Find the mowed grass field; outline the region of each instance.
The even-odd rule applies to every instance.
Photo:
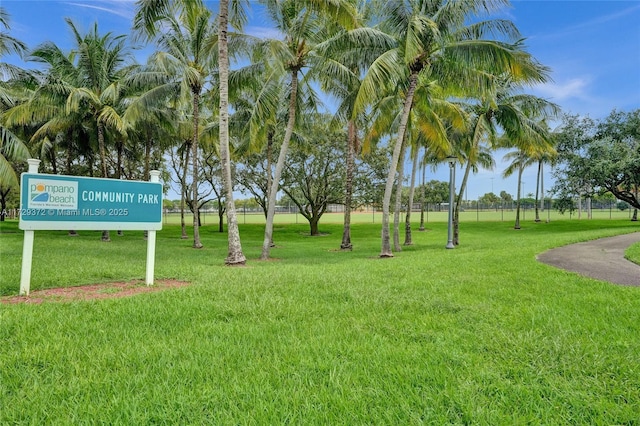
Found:
[[[0,304],[0,424],[510,424],[638,424],[640,420],[640,288],[616,286],[537,263],[535,255],[555,246],[640,230],[640,226],[625,219],[553,220],[549,223],[524,222],[518,232],[509,221],[462,221],[459,248],[446,250],[446,221],[429,222],[424,233],[414,223],[413,244],[389,259],[379,259],[380,224],[354,223],[352,252],[338,251],[343,227],[338,223],[323,223],[320,237],[309,237],[306,223],[276,223],[271,261],[258,262],[264,226],[250,223],[240,225],[247,267],[225,268],[226,234],[217,233],[217,222],[208,220],[201,230],[204,250],[193,250],[191,239],[180,240],[180,227],[168,224],[158,233],[155,277],[190,281],[187,287],[119,299],[39,304]],[[112,243],[100,243],[100,232],[83,231],[79,237],[69,238],[64,231],[36,231],[31,289],[37,289],[144,278],[146,245],[141,232],[112,233]],[[18,294],[23,236],[15,221],[0,224],[0,295]],[[640,253],[637,244],[626,253],[632,258]]]

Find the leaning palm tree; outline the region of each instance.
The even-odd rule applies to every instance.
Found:
[[[529,117],[554,117],[558,112],[560,107],[544,99],[521,92],[525,85],[547,80],[549,69],[535,62],[530,62],[529,72],[514,76],[503,74],[494,78],[492,87],[476,100],[468,104],[469,116],[468,131],[459,137],[461,156],[465,158],[466,165],[464,175],[457,198],[454,217],[454,229],[453,244],[459,245],[459,210],[470,172],[476,173],[479,166],[491,170],[495,163],[490,152],[497,147],[500,131],[504,136],[503,140],[526,152],[548,152],[550,146],[547,129]],[[522,49],[521,43],[516,43],[514,49]],[[525,54],[521,57],[526,61],[528,56]]]
[[[270,254],[277,193],[287,153],[296,122],[296,112],[299,105],[299,78],[302,70],[312,67],[323,59],[314,48],[330,36],[326,30],[335,27],[322,20],[327,17],[343,25],[354,25],[355,10],[350,2],[345,0],[326,1],[276,0],[266,0],[265,4],[269,15],[275,24],[277,29],[284,35],[284,40],[269,40],[268,47],[274,60],[272,69],[280,69],[285,74],[289,74],[289,85],[288,116],[286,128],[275,169],[268,200],[268,210],[261,256],[262,261],[268,259]],[[273,78],[280,78],[277,72]]]
[[[393,144],[393,152],[383,200],[382,239],[381,257],[392,257],[389,234],[389,206],[402,144],[419,83],[437,80],[447,93],[464,98],[483,91],[490,85],[491,76],[505,72],[516,75],[528,72],[529,65],[523,59],[523,54],[507,42],[519,39],[519,32],[510,21],[492,19],[479,22],[479,15],[493,12],[508,4],[507,0],[434,1],[420,0],[378,1],[382,12],[380,27],[396,39],[396,45],[376,59],[368,71],[359,90],[355,111],[362,111],[381,94],[393,92],[400,93],[403,105],[397,136]],[[503,41],[487,39],[492,34]]]

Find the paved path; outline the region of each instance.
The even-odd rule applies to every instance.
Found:
[[[624,251],[631,245],[640,241],[640,232],[633,233],[569,245],[549,250],[537,256],[539,261],[556,267],[576,272],[582,275],[618,284],[634,286],[640,286],[640,266],[624,258]]]

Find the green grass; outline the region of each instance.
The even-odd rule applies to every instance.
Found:
[[[354,252],[340,252],[341,226],[337,223],[320,226],[326,236],[309,238],[306,224],[275,225],[274,261],[258,262],[263,229],[259,224],[241,225],[243,248],[249,260],[247,268],[225,268],[226,234],[218,234],[211,223],[202,228],[203,250],[191,249],[192,240],[179,240],[180,228],[168,225],[158,234],[156,277],[191,280],[190,287],[120,299],[34,305],[0,305],[0,424],[435,424],[637,424],[640,419],[640,288],[620,287],[536,263],[535,254],[559,245],[640,230],[638,224],[623,220],[525,222],[519,232],[506,222],[462,222],[460,247],[446,251],[446,222],[429,222],[427,232],[413,232],[414,244],[391,259],[378,259],[380,224],[353,225]],[[77,239],[57,231],[36,231],[32,289],[143,278],[146,252],[141,232],[131,231],[107,244],[99,242],[99,233],[84,231]],[[16,294],[19,286],[22,235],[11,221],[0,226],[0,294]]]
[[[625,257],[629,260],[635,263],[640,265],[640,243],[636,243],[629,247],[625,252]]]

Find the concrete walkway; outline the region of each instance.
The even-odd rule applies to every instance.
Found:
[[[563,269],[576,272],[582,275],[622,285],[640,286],[640,266],[624,258],[624,251],[631,245],[640,241],[640,232],[594,240],[565,246],[549,250],[537,256],[538,261]]]

